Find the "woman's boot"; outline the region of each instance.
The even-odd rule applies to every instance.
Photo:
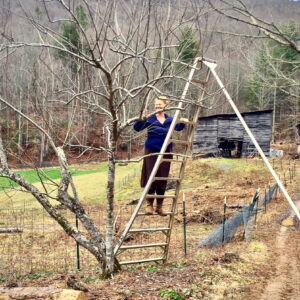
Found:
[[[148,215],[152,215],[154,212],[153,204],[154,200],[155,199],[147,199],[146,202],[147,200],[146,212],[144,212]]]
[[[155,212],[161,216],[166,216],[166,215],[163,210],[162,208],[163,204],[163,200],[165,199],[157,199],[157,203],[156,207]]]

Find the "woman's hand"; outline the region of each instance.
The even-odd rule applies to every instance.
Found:
[[[142,118],[144,119],[148,119],[149,113],[148,111],[143,111]]]
[[[182,123],[185,124],[189,123],[189,120],[186,118],[180,118],[178,122],[178,123]]]

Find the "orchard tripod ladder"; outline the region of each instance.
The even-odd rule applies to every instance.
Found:
[[[200,105],[206,94],[205,87],[209,78],[211,70],[208,68],[205,76],[205,80],[193,80],[194,73],[198,68],[198,64],[205,65],[206,61],[212,64],[217,64],[213,61],[202,58],[196,58],[195,60],[176,110],[169,130],[150,176],[141,196],[131,217],[114,250],[115,257],[124,251],[126,251],[141,248],[158,247],[163,249],[163,254],[158,257],[137,259],[133,260],[119,260],[120,265],[148,262],[156,262],[160,261],[165,262],[168,258],[169,246],[176,207],[182,181],[186,164],[187,157],[191,155],[195,129],[200,111]],[[166,226],[161,227],[139,228],[132,228],[136,219],[141,216],[147,216],[141,210],[142,205],[145,200],[153,198],[158,198],[171,199],[171,210],[165,214],[168,216],[166,223]],[[200,98],[194,103],[195,107],[192,120],[187,123],[187,132],[185,140],[172,139],[172,135],[174,132],[175,126],[179,119],[187,92],[192,81],[194,82],[203,84]],[[153,243],[129,245],[124,245],[124,242],[129,234],[140,233],[142,232],[150,233],[161,232],[164,234],[164,240],[157,243]],[[161,196],[148,193],[152,183],[157,180],[175,181],[175,193]],[[175,177],[155,177],[160,164],[167,161],[180,164],[179,171],[179,175]],[[163,157],[169,144],[169,143],[178,144],[184,147],[183,153],[178,153],[174,154],[172,159],[167,159]],[[147,215],[148,218],[154,215]]]
[[[168,133],[150,176],[138,203],[117,244],[114,250],[115,257],[125,250],[130,250],[142,248],[158,247],[163,249],[163,254],[158,257],[119,261],[120,265],[148,262],[165,262],[168,258],[169,246],[176,207],[187,158],[192,150],[193,139],[200,111],[200,104],[203,100],[206,93],[205,88],[209,78],[210,74],[212,74],[224,95],[236,114],[268,169],[274,178],[285,197],[300,221],[300,213],[277,175],[257,142],[255,138],[217,74],[215,70],[217,65],[215,61],[203,58],[196,58],[190,73],[181,97]],[[172,201],[171,211],[166,214],[169,216],[168,225],[164,227],[138,228],[131,228],[137,217],[146,215],[140,211],[141,207],[144,201],[150,198],[170,198]],[[196,107],[194,113],[193,120],[190,122],[186,140],[175,140],[171,138],[183,107],[183,103],[191,82],[199,83],[203,84],[203,89],[200,98],[195,104]],[[158,231],[163,232],[165,236],[165,240],[159,243],[155,243],[128,245],[122,245],[128,234],[143,232],[153,233]],[[174,181],[176,185],[175,194],[167,194],[163,196],[148,194],[150,187],[155,180],[161,180]],[[160,165],[163,161],[167,161],[180,164],[179,173],[178,177],[154,177]],[[169,143],[185,145],[184,153],[177,153],[174,159],[165,159],[163,156]],[[194,73],[200,63],[207,67],[206,77],[204,81],[195,79],[193,80]],[[147,217],[151,218],[151,215]]]

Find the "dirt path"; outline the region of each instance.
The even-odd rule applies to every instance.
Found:
[[[289,227],[281,226],[280,230],[276,238],[276,241],[274,249],[274,262],[276,265],[276,269],[273,276],[269,280],[260,299],[261,300],[265,300],[270,299],[274,300],[289,299],[300,299],[300,267],[299,238],[300,232],[293,230]],[[296,204],[299,210],[300,207],[300,200]],[[289,218],[293,218],[294,214],[291,213]]]

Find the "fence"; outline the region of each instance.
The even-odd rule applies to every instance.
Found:
[[[14,209],[0,210],[1,228],[18,228],[23,232],[0,234],[0,281],[8,278],[12,276],[16,277],[31,274],[36,275],[49,272],[76,271],[78,263],[76,244],[72,238],[68,237],[58,224],[46,213],[44,209],[35,208],[29,209]],[[181,213],[179,212],[176,218],[170,248],[170,260],[176,260],[180,257],[184,257],[183,233]],[[115,209],[117,214],[116,223],[116,238],[120,235],[134,208],[134,205],[117,205]],[[86,208],[90,216],[100,229],[105,229],[105,205],[101,204],[87,207]],[[97,262],[93,256],[84,248],[80,247],[80,266],[84,269],[97,267]],[[160,241],[160,236],[148,235],[144,233],[128,239],[128,245],[149,241],[156,242]],[[188,226],[187,230],[188,240],[188,250],[193,251],[199,238],[199,234],[193,226]],[[166,217],[151,217],[151,223],[146,219],[141,218],[141,223],[145,226],[157,226],[164,221]],[[140,249],[138,255],[155,256],[157,250],[146,249],[144,254]],[[76,221],[72,214],[64,210],[60,212],[69,220],[73,219],[74,226]],[[130,253],[132,259],[132,250]]]
[[[43,273],[52,272],[73,271],[77,269],[78,261],[76,244],[73,239],[69,238],[56,222],[50,218],[43,208],[24,208],[6,209],[0,209],[0,228],[18,228],[23,232],[0,234],[0,281],[12,276],[16,277],[25,275],[38,276]],[[219,210],[206,212],[202,211],[193,212],[191,207],[187,207],[188,220],[186,230],[188,255],[192,255],[196,252],[195,246],[217,226],[221,224],[223,219],[222,210],[222,204],[220,204]],[[179,200],[170,246],[169,261],[176,261],[185,255],[182,209],[182,202]],[[135,206],[117,202],[115,207],[116,219],[115,223],[116,239],[121,234],[125,225],[132,213]],[[85,206],[87,211],[95,223],[100,229],[104,230],[106,209],[104,203]],[[127,245],[133,244],[161,242],[160,235],[155,236],[142,233],[134,237],[128,237]],[[97,260],[80,246],[80,264],[82,269],[97,268]],[[143,216],[136,226],[151,227],[160,227],[168,217],[155,216],[151,217]],[[295,165],[289,165],[288,172],[284,171],[286,183],[293,180],[295,173]],[[151,249],[147,248],[143,254],[140,248],[136,253],[145,257],[156,256],[158,249]],[[68,210],[61,210],[62,214],[75,225],[76,219]],[[127,177],[116,185],[120,187],[132,179]],[[130,251],[130,259],[134,259]],[[124,251],[125,260],[127,254]],[[138,170],[135,175],[139,174]]]

